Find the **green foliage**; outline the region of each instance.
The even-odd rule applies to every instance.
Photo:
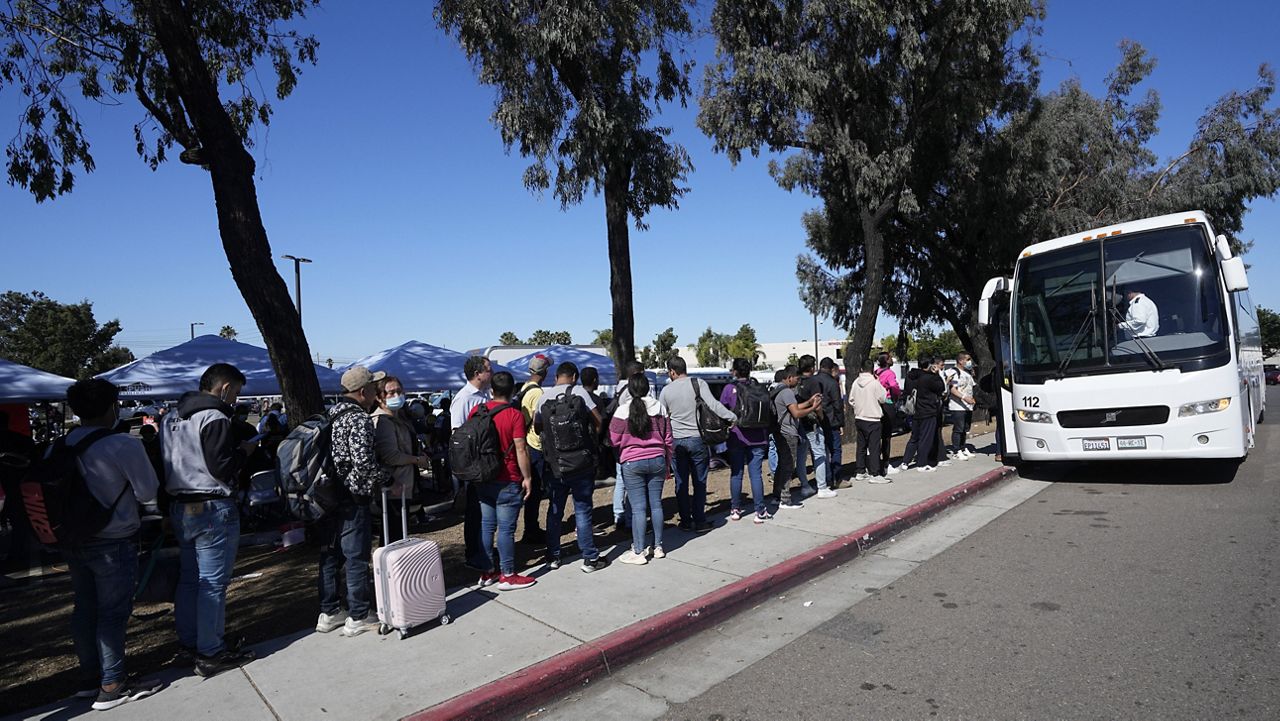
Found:
[[[191,118],[174,82],[172,70],[152,24],[156,13],[179,8],[197,38],[204,61],[231,96],[224,105],[243,144],[251,147],[255,124],[269,125],[272,109],[270,101],[256,96],[260,60],[266,59],[275,74],[275,97],[284,100],[296,86],[300,63],[314,63],[318,44],[315,39],[281,27],[281,23],[302,15],[319,0],[216,0],[165,6],[165,1],[104,3],[93,0],[61,0],[57,2],[11,2],[0,8],[0,91],[13,89],[23,94],[16,130],[6,148],[8,182],[29,190],[38,202],[72,191],[77,169],[90,173],[95,165],[74,96],[105,105],[116,104],[121,97],[135,96],[144,112],[133,133],[137,154],[155,170],[176,142],[184,149],[183,161],[201,164],[200,148]]]
[[[955,330],[949,329],[936,334],[932,328],[926,327],[918,331],[914,337],[908,337],[908,343],[905,352],[901,352],[898,334],[885,335],[879,342],[879,346],[885,351],[891,353],[898,362],[913,363],[922,356],[939,356],[945,359],[953,359],[964,350],[964,346]]]
[[[726,364],[737,358],[745,358],[750,361],[753,367],[757,366],[761,353],[756,333],[751,325],[743,324],[738,330],[736,334],[729,339],[726,346]]]
[[[607,348],[612,346],[613,340],[613,329],[599,329],[597,330],[593,330],[594,336],[592,343],[595,345],[600,345]]]
[[[224,325],[219,331],[218,335],[222,338],[231,340],[235,340],[238,335],[237,331],[231,325]]]
[[[1256,311],[1261,331],[1263,353],[1264,357],[1270,358],[1280,352],[1280,314],[1267,308],[1259,306]]]
[[[499,345],[521,345],[521,340],[513,331],[504,331],[499,338]]]
[[[731,358],[728,348],[733,337],[726,334],[716,333],[709,326],[698,339],[696,345],[692,347],[700,367],[715,367],[725,365]]]
[[[639,360],[647,368],[664,368],[669,359],[679,354],[676,348],[678,338],[673,329],[670,327],[655,336],[653,344],[642,349]]]
[[[128,349],[112,345],[113,338],[122,330],[118,319],[99,325],[94,316],[91,303],[86,300],[76,304],[64,304],[51,299],[37,290],[27,294],[8,290],[0,298],[0,356],[18,363],[72,378],[85,378],[133,360],[133,355]]]
[[[566,345],[570,345],[573,343],[571,335],[568,331],[552,331],[541,329],[534,332],[525,343],[531,345],[547,346],[555,344]]]
[[[789,354],[785,362],[785,366],[798,366],[799,362],[799,355],[793,352],[794,353]]]

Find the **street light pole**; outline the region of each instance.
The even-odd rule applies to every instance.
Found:
[[[194,328],[198,325],[202,326],[205,324],[202,322],[192,322],[188,325],[190,325],[190,338],[194,341]]]
[[[818,318],[816,309],[813,314],[814,320],[814,339],[815,351],[814,356],[816,360],[820,356],[819,349]]]
[[[300,284],[301,281],[300,268],[301,263],[313,263],[310,259],[287,254],[282,256],[282,259],[293,261],[295,269],[295,303],[299,318],[301,324],[302,311]]]

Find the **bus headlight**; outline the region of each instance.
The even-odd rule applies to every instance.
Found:
[[[1188,417],[1217,412],[1225,410],[1230,406],[1231,398],[1221,398],[1219,399],[1209,400],[1185,404],[1181,406],[1178,413],[1179,417]]]
[[[1052,423],[1052,417],[1050,413],[1039,411],[1020,410],[1017,411],[1018,420],[1031,423]]]

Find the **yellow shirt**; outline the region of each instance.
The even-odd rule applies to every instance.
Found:
[[[536,386],[532,381],[527,381],[520,390],[533,386],[524,396],[521,403],[521,407],[524,412],[527,426],[526,441],[531,448],[542,452],[543,448],[540,436],[533,424],[533,419],[538,403],[544,392],[540,386]]]

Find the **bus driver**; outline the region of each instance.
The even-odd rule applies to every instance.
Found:
[[[1120,324],[1120,328],[1128,331],[1132,336],[1140,338],[1148,338],[1156,335],[1159,328],[1159,317],[1157,305],[1140,291],[1131,288],[1126,291],[1126,298],[1128,305],[1125,321]]]

